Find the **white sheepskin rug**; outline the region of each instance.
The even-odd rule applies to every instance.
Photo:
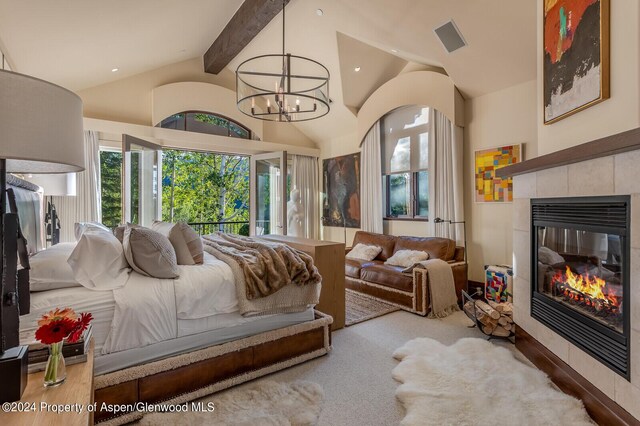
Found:
[[[393,371],[393,378],[402,383],[395,393],[407,411],[401,425],[490,425],[494,424],[526,426],[541,425],[561,425],[566,426],[593,425],[581,401],[556,390],[544,373],[515,359],[512,352],[482,339],[468,338],[461,339],[451,346],[446,346],[435,340],[427,338],[418,338],[410,341],[394,352],[393,357],[401,361]]]
[[[290,383],[284,383],[272,381],[262,381],[249,388],[233,390],[224,393],[203,398],[194,402],[203,402],[205,407],[208,402],[213,402],[215,409],[211,412],[163,413],[146,414],[139,424],[146,425],[214,425],[261,426],[310,426],[318,423],[324,397],[323,387],[315,383],[304,381],[298,381]]]

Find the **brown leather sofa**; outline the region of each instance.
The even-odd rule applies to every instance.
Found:
[[[403,236],[399,237],[358,231],[354,237],[353,246],[359,243],[382,247],[382,252],[372,261],[345,259],[345,282],[347,288],[382,299],[410,312],[427,315],[429,311],[429,297],[427,277],[423,270],[415,268],[413,274],[402,273],[403,268],[384,264],[386,260],[399,250],[418,250],[428,252],[430,259],[439,258],[451,264],[458,300],[462,300],[461,290],[467,290],[467,265],[464,261],[464,247],[456,247],[454,240],[435,237],[413,237]]]

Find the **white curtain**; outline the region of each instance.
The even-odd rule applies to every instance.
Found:
[[[434,224],[434,218],[440,218],[444,220],[463,221],[463,141],[462,128],[454,125],[445,115],[434,109],[430,109],[429,169],[429,191],[430,195],[429,210],[429,224],[431,228],[431,235],[453,239],[462,245],[462,224],[454,225],[447,223]]]
[[[297,189],[300,193],[300,200],[304,213],[304,217],[302,224],[303,237],[307,238],[316,239],[319,237],[319,187],[319,167],[317,158],[313,157],[298,155],[293,155],[292,185],[292,189]]]
[[[383,233],[383,213],[384,205],[382,197],[382,170],[381,151],[380,128],[380,123],[378,120],[373,126],[364,139],[361,146],[361,163],[362,167],[361,182],[361,229],[368,232]]]
[[[50,197],[55,205],[61,223],[60,242],[75,242],[74,229],[75,222],[101,221],[101,197],[100,174],[100,158],[98,134],[94,131],[84,131],[85,145],[85,171],[77,173],[76,184],[76,196],[60,196]]]
[[[282,234],[282,223],[279,222],[282,203],[281,187],[280,183],[281,169],[278,167],[269,166],[270,180],[269,190],[270,202],[269,234]]]

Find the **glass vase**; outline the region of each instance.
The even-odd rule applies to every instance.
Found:
[[[64,357],[62,353],[63,341],[49,345],[49,355],[46,366],[44,378],[44,387],[50,387],[57,386],[63,383],[66,378],[66,370]]]

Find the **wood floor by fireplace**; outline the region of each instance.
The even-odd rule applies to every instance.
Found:
[[[543,199],[531,199],[532,294],[531,305],[531,316],[564,337],[625,378],[629,379],[630,342],[629,337],[629,284],[629,238],[630,196],[607,196]]]

